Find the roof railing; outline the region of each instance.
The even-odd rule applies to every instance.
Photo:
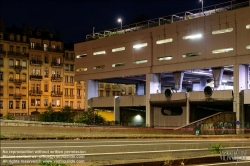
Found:
[[[230,0],[232,1],[217,4],[205,7],[187,11],[170,15],[157,18],[140,22],[133,24],[126,25],[122,27],[119,27],[102,31],[86,35],[86,41],[94,40],[98,39],[126,33],[145,29],[166,24],[172,24],[170,23],[186,20],[202,17],[217,13],[219,13],[227,11],[241,8],[249,6],[249,1],[244,2],[235,4],[233,4],[233,0]]]

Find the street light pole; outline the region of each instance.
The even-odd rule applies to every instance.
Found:
[[[120,18],[119,17],[118,22],[120,22],[121,24],[121,28],[122,30],[122,19]]]

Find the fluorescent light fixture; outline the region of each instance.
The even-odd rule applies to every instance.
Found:
[[[167,38],[169,39],[165,39],[156,41],[156,44],[162,44],[172,42],[174,40],[171,38]]]
[[[245,47],[247,48],[245,49],[250,49],[250,45],[249,45]]]
[[[133,45],[133,48],[137,49],[143,47],[145,47],[149,44],[145,43],[141,43],[143,44],[139,44]]]
[[[228,52],[233,51],[233,48],[223,48],[225,49],[221,49],[213,50],[212,52],[213,54],[224,53]]]
[[[147,60],[137,60],[139,61],[134,61],[133,64],[138,64],[147,63],[149,61]]]
[[[94,66],[93,68],[94,70],[98,69],[102,69],[105,68],[105,65],[102,65],[98,66]]]
[[[226,28],[228,29],[224,29],[212,31],[212,33],[213,35],[218,34],[226,33],[234,31],[233,30],[233,28]]]
[[[200,71],[194,71],[191,73],[194,73],[204,75],[213,75],[210,73],[208,73]]]
[[[112,52],[116,52],[125,50],[125,47],[118,47],[120,48],[116,48],[112,49]]]
[[[170,60],[174,58],[171,56],[167,56],[163,57],[158,57],[157,60],[159,61]]]
[[[223,83],[227,83],[227,80],[222,80]]]
[[[182,55],[183,58],[190,57],[198,56],[202,54],[199,52],[195,52],[193,53],[187,53]]]
[[[112,67],[116,67],[123,66],[126,64],[124,62],[120,63],[112,64]]]
[[[193,35],[183,36],[183,40],[192,39],[201,38],[202,36],[202,34],[195,34],[197,35]]]
[[[93,55],[97,55],[106,54],[106,52],[104,51],[97,51],[99,52],[94,52]]]
[[[80,68],[76,70],[76,72],[87,71],[87,68]]]
[[[76,58],[82,58],[87,56],[87,54],[80,54],[82,55],[77,55]]]
[[[250,24],[248,24],[247,26],[246,24],[246,29],[250,29]]]

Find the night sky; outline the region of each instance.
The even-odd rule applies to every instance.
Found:
[[[86,34],[92,33],[92,28],[95,27],[95,32],[101,31],[107,29],[115,28],[121,25],[116,21],[120,16],[123,20],[123,25],[127,25],[137,18],[140,17],[151,19],[176,13],[194,9],[201,8],[201,2],[198,0],[2,0],[0,3],[0,18],[4,19],[8,27],[15,25],[19,28],[24,23],[33,28],[48,28],[54,31],[60,30],[62,35],[62,40],[65,42],[73,42],[75,43],[85,41]],[[215,4],[230,1],[228,0],[204,0],[204,7]],[[246,0],[236,0],[234,3],[241,1],[248,1]]]

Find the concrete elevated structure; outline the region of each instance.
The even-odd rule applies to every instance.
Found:
[[[209,15],[196,18],[174,21],[149,28],[131,32],[126,29],[119,31],[121,34],[76,44],[74,49],[77,59],[75,63],[76,67],[76,72],[75,79],[78,81],[85,81],[86,99],[85,106],[90,106],[94,108],[111,108],[114,112],[114,118],[117,122],[121,120],[121,109],[127,107],[145,109],[145,125],[149,127],[176,127],[181,126],[213,114],[219,112],[230,111],[236,113],[236,120],[241,122],[236,128],[242,128],[249,127],[250,120],[250,86],[249,75],[250,53],[250,9],[248,1],[244,7],[233,10],[229,10],[221,12],[209,12]],[[138,80],[143,83],[136,85],[139,95],[128,96],[98,97],[98,81],[107,80],[118,80],[124,83],[130,83],[130,80]],[[212,86],[212,91],[210,95],[205,95],[203,91],[206,86]]]

